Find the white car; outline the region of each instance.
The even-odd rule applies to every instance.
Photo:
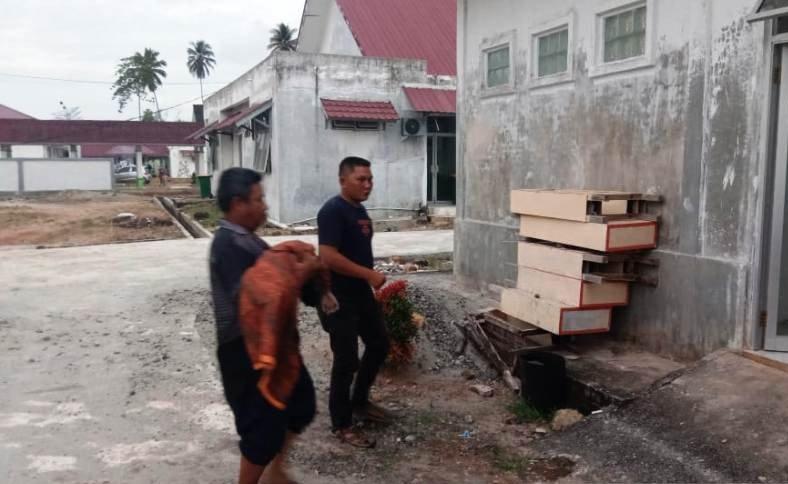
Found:
[[[115,181],[121,183],[131,183],[136,182],[137,178],[137,171],[135,166],[129,166],[122,168],[118,169],[115,173]],[[144,171],[143,176],[146,184],[151,182],[151,175]]]

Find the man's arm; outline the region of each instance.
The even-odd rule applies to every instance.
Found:
[[[339,253],[336,247],[329,245],[320,245],[320,258],[327,267],[334,272],[346,276],[367,281],[372,286],[377,290],[384,285],[386,281],[386,277],[381,273],[355,263]]]

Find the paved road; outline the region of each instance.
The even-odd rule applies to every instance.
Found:
[[[199,301],[207,288],[207,240],[172,241],[45,250],[0,250],[0,466],[0,482],[26,483],[53,482],[230,482],[238,459],[231,418],[224,403],[210,352],[206,351],[194,324]],[[452,252],[452,231],[426,232],[381,233],[375,239],[375,249],[378,256],[409,255]]]

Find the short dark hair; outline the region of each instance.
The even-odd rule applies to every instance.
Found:
[[[222,173],[219,182],[217,198],[218,205],[222,212],[226,213],[230,210],[232,200],[237,197],[243,200],[248,200],[252,187],[261,182],[262,176],[257,172],[246,168],[234,167],[226,170]]]
[[[347,157],[342,160],[339,166],[339,176],[342,176],[348,172],[352,172],[356,167],[371,167],[371,163],[369,160],[359,157]]]

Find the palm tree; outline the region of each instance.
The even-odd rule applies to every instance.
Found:
[[[157,117],[161,120],[161,113],[156,91],[163,83],[162,78],[166,78],[167,74],[163,67],[167,67],[167,62],[158,58],[159,52],[147,47],[141,55],[138,51],[133,57],[133,62],[136,67],[139,78],[139,82],[153,95],[157,110]]]
[[[297,34],[297,29],[291,29],[286,23],[279,23],[277,27],[271,30],[270,42],[268,48],[275,51],[279,50],[284,51],[296,51],[297,39],[293,37]]]
[[[165,69],[167,62],[158,58],[160,53],[147,47],[142,53],[137,52],[133,55],[122,59],[116,71],[117,78],[113,86],[114,91],[113,98],[119,99],[120,109],[122,110],[132,95],[137,96],[139,116],[142,119],[141,100],[144,94],[149,91],[153,95],[157,110],[157,118],[162,119],[156,91],[163,83],[162,78],[167,76]]]
[[[204,104],[203,81],[210,73],[216,62],[211,45],[202,40],[195,42],[191,42],[190,46],[187,50],[188,57],[187,66],[191,74],[199,79],[201,92],[202,103]]]

